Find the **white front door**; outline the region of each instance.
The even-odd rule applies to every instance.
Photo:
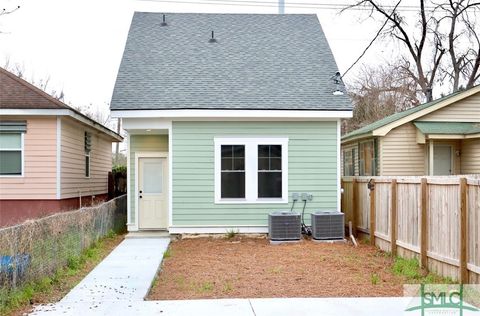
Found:
[[[452,147],[449,145],[434,145],[434,150],[433,169],[434,175],[452,175]]]
[[[139,229],[167,229],[168,223],[168,183],[167,179],[168,175],[167,158],[151,157],[140,157],[138,160],[138,190],[137,195],[138,199]]]

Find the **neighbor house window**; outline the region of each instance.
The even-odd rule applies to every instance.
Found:
[[[0,176],[22,176],[23,174],[24,163],[23,159],[24,153],[24,134],[26,131],[26,121],[0,121]]]
[[[91,159],[90,155],[91,149],[91,133],[87,132],[85,132],[84,136],[84,140],[85,160],[85,177],[89,178],[90,176],[90,171]]]
[[[376,176],[376,161],[374,141],[372,140],[370,141],[361,142],[359,146],[359,176]]]
[[[355,174],[355,165],[354,161],[355,157],[355,149],[348,149],[343,151],[343,172],[344,176],[354,176]]]
[[[287,155],[288,138],[215,138],[215,199],[216,203],[263,203],[272,202],[287,203],[288,199],[287,194]]]

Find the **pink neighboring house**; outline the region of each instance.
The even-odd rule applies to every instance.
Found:
[[[107,199],[108,193],[108,173],[112,167],[112,158],[111,154],[112,142],[122,142],[122,137],[104,126],[98,123],[9,72],[0,67],[0,227],[19,223],[25,220],[42,216],[56,212],[74,209]]]

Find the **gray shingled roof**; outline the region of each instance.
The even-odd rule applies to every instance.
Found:
[[[347,95],[335,96],[331,93],[336,89],[332,79],[337,69],[335,61],[316,15],[210,14],[165,13],[168,26],[161,26],[163,14],[136,12],[133,18],[112,98],[111,110],[164,109],[270,109],[293,110],[351,110],[351,104]],[[209,43],[212,29],[215,33],[216,43]]]

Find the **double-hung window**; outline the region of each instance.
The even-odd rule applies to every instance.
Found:
[[[230,145],[226,144],[221,146],[221,196],[224,198],[245,198],[245,145]]]
[[[26,122],[0,121],[0,176],[8,177],[11,176],[23,176],[24,164],[24,134],[26,131]]]
[[[215,203],[287,203],[288,159],[288,138],[235,138],[215,138]]]

